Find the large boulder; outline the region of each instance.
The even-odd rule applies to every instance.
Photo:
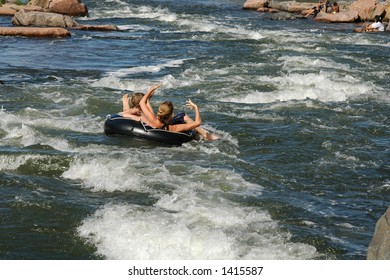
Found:
[[[292,20],[301,19],[305,19],[305,17],[303,15],[295,13],[287,12],[281,11],[283,12],[278,11],[280,12],[273,13],[270,17],[271,20]]]
[[[49,7],[49,12],[52,12],[64,14],[72,16],[87,16],[88,12],[87,7],[78,0],[52,0]]]
[[[12,16],[17,12],[22,9],[25,9],[33,11],[43,11],[43,8],[39,6],[27,5],[8,4],[2,4],[4,5],[0,6],[0,15],[8,16]]]
[[[50,28],[28,27],[0,27],[0,36],[17,36],[38,37],[51,37],[60,38],[70,36],[70,32],[67,30],[63,28]]]
[[[351,23],[356,22],[359,18],[358,12],[356,11],[346,11],[348,12],[343,12],[332,14],[334,13],[328,13],[322,12],[318,13],[314,19],[314,20],[319,22],[338,23]]]
[[[288,4],[287,5],[287,11],[293,13],[302,13],[302,11],[310,9],[315,5],[313,3],[297,2],[294,1]]]
[[[70,16],[54,13],[35,12],[34,11],[21,10],[15,14],[11,22],[15,25],[24,26],[47,27],[61,27],[65,28],[72,27],[76,26],[77,24]]]
[[[386,212],[378,221],[376,225],[374,235],[372,240],[369,245],[367,255],[367,260],[390,260],[390,206]]]
[[[28,3],[31,5],[39,6],[45,9],[45,11],[49,12],[58,13],[71,16],[87,16],[88,14],[88,10],[86,6],[79,1],[81,0],[32,0]]]
[[[29,5],[34,5],[39,6],[45,9],[48,9],[49,7],[49,3],[53,0],[31,0],[29,3]]]
[[[253,9],[258,10],[256,9],[267,7],[269,3],[269,0],[247,0],[244,4],[244,9]]]
[[[270,1],[268,5],[268,7],[273,9],[276,10],[293,13],[301,13],[310,9],[314,7],[315,3],[306,2],[286,1]]]
[[[351,4],[349,10],[352,11],[357,11],[360,19],[362,21],[371,21],[373,20],[375,15],[379,15],[382,14],[385,8],[385,5],[380,5],[377,8],[378,4],[377,0],[357,0]]]

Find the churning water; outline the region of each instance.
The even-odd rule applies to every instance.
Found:
[[[390,38],[388,34],[352,34],[353,24],[319,24],[310,20],[274,21],[269,15],[242,10],[243,0],[185,0],[180,2],[167,0],[82,0],[89,7],[90,17],[76,21],[89,24],[114,24],[120,27],[120,32],[72,31],[72,37],[64,39],[44,39],[0,37],[1,54],[0,63],[0,229],[0,259],[336,259],[364,259],[377,220],[389,206],[390,190],[389,145],[389,106]],[[211,142],[197,141],[178,147],[163,146],[137,139],[104,136],[103,125],[106,114],[120,112],[122,92],[146,91],[152,84],[162,83],[152,100],[155,107],[160,101],[173,100],[177,111],[185,110],[184,103],[189,97],[200,106],[204,127],[220,136],[220,140]],[[10,17],[0,18],[1,25],[10,25]]]

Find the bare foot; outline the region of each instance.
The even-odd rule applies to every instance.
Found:
[[[203,138],[206,140],[211,141],[219,139],[219,136],[215,134],[208,132],[207,132],[205,137]]]

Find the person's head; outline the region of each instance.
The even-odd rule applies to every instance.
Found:
[[[139,104],[141,100],[144,95],[144,94],[140,92],[137,92],[133,94],[131,98],[131,103],[132,107],[136,108],[140,108]]]
[[[382,22],[382,17],[378,15],[377,15],[374,17],[375,21],[376,22]]]
[[[158,118],[158,119],[166,125],[168,125],[170,120],[173,116],[173,112],[174,108],[172,103],[170,101],[166,101],[160,104],[157,114]]]

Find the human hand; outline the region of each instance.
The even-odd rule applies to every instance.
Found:
[[[198,109],[198,106],[194,103],[190,100],[192,99],[190,99],[186,102],[186,106],[190,109],[191,109],[195,110]]]
[[[129,95],[127,93],[122,96],[122,100],[125,101],[130,99]]]
[[[130,98],[128,94],[124,94],[122,97],[122,109],[123,111],[127,111],[130,110]]]
[[[162,85],[160,84],[156,84],[158,85],[154,85],[150,87],[148,91],[149,97],[151,97],[155,94],[154,93],[156,90],[158,88]]]

